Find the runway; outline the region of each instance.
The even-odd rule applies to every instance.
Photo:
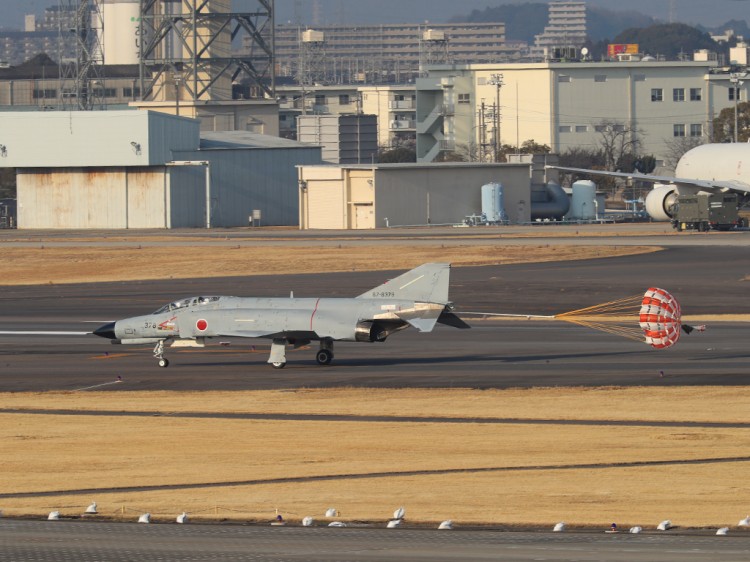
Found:
[[[172,363],[168,369],[157,368],[149,347],[115,346],[93,336],[0,335],[0,392],[63,390],[232,390],[331,387],[453,387],[496,388],[541,386],[664,385],[746,385],[749,351],[746,344],[750,325],[737,322],[710,323],[706,332],[685,337],[674,349],[658,351],[636,342],[558,322],[469,320],[474,329],[461,331],[442,326],[429,335],[407,330],[380,344],[337,344],[334,364],[321,367],[314,362],[314,348],[289,351],[287,368],[276,371],[266,364],[269,343],[262,340],[226,340],[231,345],[166,351]],[[143,525],[88,521],[31,521],[0,519],[0,550],[11,560],[131,560],[135,559],[272,561],[287,560],[487,560],[738,561],[750,558],[748,534],[734,528],[727,537],[716,537],[711,530],[612,535],[594,531],[561,533],[477,529],[448,532],[416,528],[390,530],[368,527],[339,529],[232,525]],[[450,293],[457,310],[549,315],[639,293],[656,284],[675,293],[687,315],[750,314],[750,263],[736,246],[674,246],[653,254],[572,262],[453,268]],[[0,331],[91,331],[101,323],[154,310],[166,302],[191,295],[286,296],[354,296],[401,272],[354,272],[326,274],[154,281],[4,288],[0,297]],[[513,423],[498,419],[489,423]]]
[[[608,534],[602,532],[512,532],[493,529],[440,531],[428,529],[321,528],[189,524],[171,525],[69,521],[45,522],[0,520],[0,542],[4,557],[10,560],[55,560],[61,562],[163,560],[178,562],[220,560],[266,562],[304,561],[309,562],[364,561],[476,561],[503,560],[522,561],[561,560],[627,562],[643,562],[657,559],[664,562],[738,562],[750,559],[750,542],[746,533],[736,531],[734,536],[715,536],[709,532],[652,532],[636,535],[624,533]]]
[[[387,342],[371,344],[337,343],[334,364],[321,367],[314,362],[314,345],[289,352],[287,368],[276,371],[266,364],[269,341],[227,339],[228,346],[213,345],[203,349],[168,349],[170,368],[157,368],[149,346],[114,346],[94,336],[0,335],[0,391],[105,390],[258,389],[351,386],[384,387],[454,387],[497,388],[538,386],[661,385],[746,385],[749,350],[746,343],[750,326],[740,323],[715,323],[705,332],[685,336],[675,348],[659,351],[643,344],[559,322],[470,320],[473,330],[457,330],[442,326],[429,335],[410,330],[393,335]],[[732,247],[673,247],[653,254],[572,262],[453,268],[451,275],[451,296],[457,310],[549,315],[639,293],[654,285],[669,289],[680,301],[685,315],[750,314],[750,264]],[[17,287],[7,287],[0,298],[0,331],[90,331],[104,322],[153,311],[166,302],[192,295],[283,296],[353,296],[400,272],[350,272],[324,274]]]

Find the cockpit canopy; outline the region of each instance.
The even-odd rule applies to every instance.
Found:
[[[218,302],[222,298],[219,296],[200,296],[196,297],[192,297],[174,301],[161,307],[153,313],[155,314],[159,314],[171,311],[179,310],[195,306],[200,306]]]

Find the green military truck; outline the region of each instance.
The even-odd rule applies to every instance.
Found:
[[[703,194],[678,196],[674,208],[672,222],[673,227],[679,231],[690,230],[697,230],[702,232],[712,230],[729,230],[741,225],[741,220],[738,215],[738,196],[734,194],[707,194]]]

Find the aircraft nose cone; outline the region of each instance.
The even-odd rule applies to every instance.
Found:
[[[94,333],[92,334],[112,340],[116,339],[115,330],[115,322],[112,322],[101,326],[92,332]]]

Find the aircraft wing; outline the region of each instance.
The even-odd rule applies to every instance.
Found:
[[[750,194],[750,184],[738,181],[730,180],[704,180],[653,175],[637,173],[609,172],[609,171],[553,166],[548,166],[545,168],[578,173],[611,177],[616,177],[654,183],[663,183],[697,187],[703,190],[712,191],[719,189],[746,194]]]

